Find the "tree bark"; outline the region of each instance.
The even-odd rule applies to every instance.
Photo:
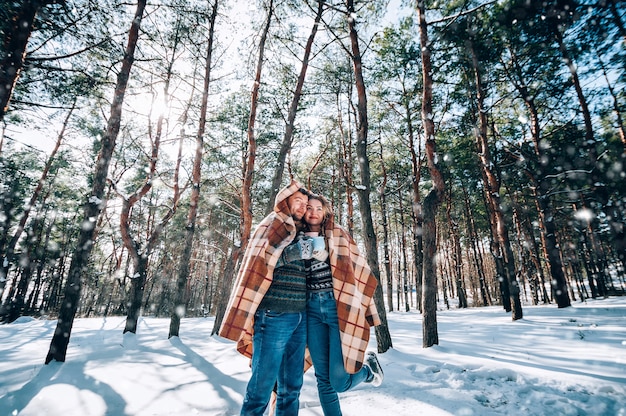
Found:
[[[243,174],[241,195],[240,241],[233,247],[219,287],[216,315],[212,335],[218,333],[225,313],[230,292],[237,270],[238,263],[247,246],[252,227],[252,197],[251,192],[255,163],[257,145],[255,131],[256,116],[258,107],[258,97],[260,89],[264,58],[265,46],[271,25],[272,17],[274,13],[273,0],[269,1],[267,19],[259,43],[259,54],[257,62],[255,78],[251,95],[251,104],[247,130],[248,146],[247,156],[243,158]],[[275,195],[269,199],[268,204],[273,210]]]
[[[422,60],[423,87],[422,116],[425,138],[425,148],[429,171],[433,186],[424,201],[423,208],[424,216],[423,237],[423,250],[424,254],[422,302],[423,306],[423,347],[426,348],[438,344],[438,336],[436,315],[437,297],[437,281],[435,260],[436,248],[436,215],[442,199],[445,193],[445,184],[437,164],[436,157],[435,128],[433,120],[432,105],[433,98],[432,93],[433,86],[430,44],[428,36],[428,25],[425,14],[426,8],[424,0],[418,0],[417,9]]]
[[[387,173],[384,162],[382,141],[379,140],[381,168],[383,179],[379,192],[380,198],[380,204],[382,220],[383,234],[383,244],[384,264],[387,282],[387,305],[390,312],[394,310],[393,303],[393,274],[391,264],[389,248],[389,231],[387,209],[386,195]]]
[[[288,111],[288,115],[284,134],[276,164],[276,167],[272,181],[272,186],[270,189],[270,197],[266,209],[266,214],[269,214],[273,209],[275,198],[279,190],[282,179],[286,157],[292,146],[295,121],[296,116],[308,67],[310,57],[313,44],[323,12],[325,4],[325,0],[318,0],[318,6],[313,27],[312,28],[305,47],[304,54],[301,67],[290,106]]]
[[[82,282],[82,277],[88,266],[89,257],[93,246],[93,238],[95,234],[95,220],[99,215],[105,204],[103,200],[107,174],[120,127],[123,101],[133,62],[139,34],[139,30],[147,0],[138,0],[136,11],[132,23],[121,69],[118,75],[110,115],[105,132],[101,140],[101,148],[95,166],[95,174],[93,180],[92,192],[84,206],[84,219],[74,255],[72,259],[64,292],[64,299],[62,303],[56,328],[45,361],[46,365],[53,360],[64,362],[75,316],[80,298]]]
[[[382,323],[374,328],[377,338],[378,352],[383,353],[393,346],[387,321],[380,275],[376,234],[373,224],[370,200],[369,199],[371,187],[369,162],[367,151],[368,120],[367,113],[367,98],[362,69],[361,55],[356,28],[354,4],[354,0],[347,0],[348,22],[351,45],[352,57],[358,99],[357,108],[357,137],[356,150],[359,163],[361,184],[358,188],[359,206],[365,236],[364,240],[368,264],[378,282],[374,296],[375,303]]]
[[[406,230],[405,231],[404,209],[402,201],[402,188],[398,187],[398,209],[400,217],[400,251],[402,259],[401,265],[402,269],[401,273],[402,285],[402,293],[404,297],[405,312],[409,312],[410,308],[409,295],[408,268],[407,253]],[[400,287],[398,289],[400,292]]]
[[[484,179],[485,191],[497,246],[495,256],[500,256],[503,263],[504,281],[500,283],[508,289],[504,293],[502,301],[506,311],[512,312],[512,320],[517,320],[523,317],[520,295],[519,283],[517,280],[514,260],[508,233],[508,229],[501,206],[500,189],[500,181],[493,170],[494,165],[488,143],[487,132],[488,128],[487,111],[484,106],[485,93],[474,42],[470,37],[465,44],[471,55],[477,94],[478,127],[476,131],[476,137],[478,154]],[[503,298],[508,294],[508,299]]]
[[[207,115],[209,88],[210,82],[215,25],[219,0],[215,0],[209,22],[208,43],[206,54],[204,80],[198,130],[196,136],[196,146],[192,174],[192,189],[190,199],[190,206],[187,219],[183,251],[179,266],[174,305],[171,311],[170,324],[168,338],[179,335],[180,321],[184,314],[186,306],[185,298],[185,290],[189,273],[194,234],[195,234],[196,221],[200,196],[201,170],[204,142],[204,137]]]

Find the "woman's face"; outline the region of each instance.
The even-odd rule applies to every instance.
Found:
[[[307,205],[307,209],[305,214],[304,219],[307,224],[315,226],[315,225],[319,225],[323,222],[324,218],[324,209],[321,201],[314,199],[310,199]]]

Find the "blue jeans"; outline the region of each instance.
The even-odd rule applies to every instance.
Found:
[[[333,292],[309,292],[307,296],[307,341],[316,375],[319,399],[325,416],[334,416],[342,414],[337,393],[346,391],[371,377],[371,372],[368,367],[364,366],[355,374],[350,374],[345,371],[338,324],[337,310]]]
[[[252,374],[248,383],[241,415],[262,415],[268,405],[273,388],[277,382],[276,416],[290,416],[298,414],[300,390],[303,384],[304,358],[306,339],[306,313],[279,313],[266,310],[259,310],[255,315],[253,343]]]

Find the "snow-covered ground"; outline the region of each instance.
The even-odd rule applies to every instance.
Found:
[[[386,376],[382,386],[376,388],[365,384],[340,395],[344,415],[440,416],[444,415],[477,416],[500,415],[626,415],[626,296],[578,303],[564,310],[552,305],[524,306],[524,319],[515,322],[499,307],[438,310],[439,345],[422,349],[421,315],[416,312],[393,312],[387,314],[394,348],[379,356]],[[181,321],[180,338],[167,339],[169,319],[141,318],[137,334],[122,334],[125,317],[76,319],[65,363],[43,364],[57,322],[22,318],[11,324],[0,325],[0,415],[66,416],[230,415],[238,415],[249,374],[248,360],[237,353],[233,342],[210,336],[214,318],[186,318]],[[322,415],[312,371],[308,371],[301,395],[301,415]],[[377,349],[373,333],[370,348]]]

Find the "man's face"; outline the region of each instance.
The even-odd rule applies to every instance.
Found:
[[[293,218],[297,220],[301,220],[306,212],[307,206],[308,198],[309,197],[298,191],[288,197],[287,202],[290,212]]]

